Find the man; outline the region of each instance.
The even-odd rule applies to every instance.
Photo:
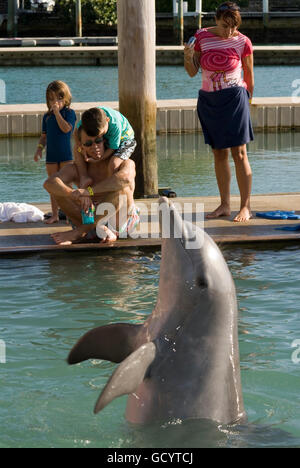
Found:
[[[139,221],[139,214],[134,204],[133,196],[135,185],[135,164],[131,159],[124,160],[109,153],[105,152],[104,140],[100,134],[96,136],[89,136],[81,126],[78,130],[79,151],[85,154],[87,162],[87,174],[91,183],[87,188],[79,188],[75,190],[71,188],[72,183],[79,187],[79,173],[76,163],[71,163],[63,168],[55,175],[48,178],[44,184],[44,188],[54,197],[60,207],[76,228],[66,232],[58,232],[51,236],[58,245],[69,245],[83,240],[89,233],[97,228],[97,235],[101,234],[102,242],[112,242],[116,240],[120,233],[129,232],[134,229]],[[96,207],[94,224],[83,224],[81,210],[87,212],[92,206]],[[101,223],[105,213],[97,214],[102,203],[109,204],[114,208],[114,213],[108,210],[110,218],[108,221],[110,224]],[[124,224],[124,209],[126,213]]]

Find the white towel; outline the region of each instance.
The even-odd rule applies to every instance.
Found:
[[[0,203],[0,221],[2,222],[13,221],[17,223],[36,222],[44,220],[44,213],[40,210],[34,206],[24,203],[20,203],[7,202],[3,203]]]

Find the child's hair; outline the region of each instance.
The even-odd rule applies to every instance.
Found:
[[[51,108],[50,103],[50,99],[51,93],[55,93],[59,98],[64,100],[65,105],[67,108],[70,107],[72,99],[72,95],[70,89],[68,85],[62,81],[57,80],[52,82],[48,85],[46,92],[46,98],[47,106],[50,113]]]
[[[104,128],[106,124],[107,118],[106,114],[103,109],[99,108],[92,108],[85,111],[82,115],[82,127],[88,136],[94,137],[99,135]]]
[[[240,13],[240,9],[237,4],[233,2],[228,1],[226,2],[221,4],[217,9],[216,13],[216,17],[218,20],[221,19],[225,21],[225,23],[226,23],[233,27],[238,27],[241,25],[242,21]]]

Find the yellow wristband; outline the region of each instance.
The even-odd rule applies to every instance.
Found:
[[[81,153],[82,151],[81,147],[80,146],[78,147],[77,148],[78,153]]]
[[[94,192],[91,186],[89,186],[88,185],[87,190],[92,198],[94,196]]]
[[[42,149],[43,150],[44,150],[44,146],[42,144],[38,144],[38,146],[37,147]]]
[[[252,98],[249,99],[249,104],[252,104]]]

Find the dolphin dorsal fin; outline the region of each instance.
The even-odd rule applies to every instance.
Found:
[[[92,358],[106,360],[117,363],[121,362],[137,348],[136,341],[136,337],[142,326],[141,325],[117,323],[96,328],[91,330],[81,337],[72,349],[69,354],[67,361],[70,364],[75,364]]]
[[[99,412],[113,400],[120,396],[133,393],[143,381],[148,368],[155,358],[156,352],[156,345],[152,342],[143,345],[135,351],[129,356],[119,365],[110,378],[102,392],[95,406],[94,413],[96,414]]]

